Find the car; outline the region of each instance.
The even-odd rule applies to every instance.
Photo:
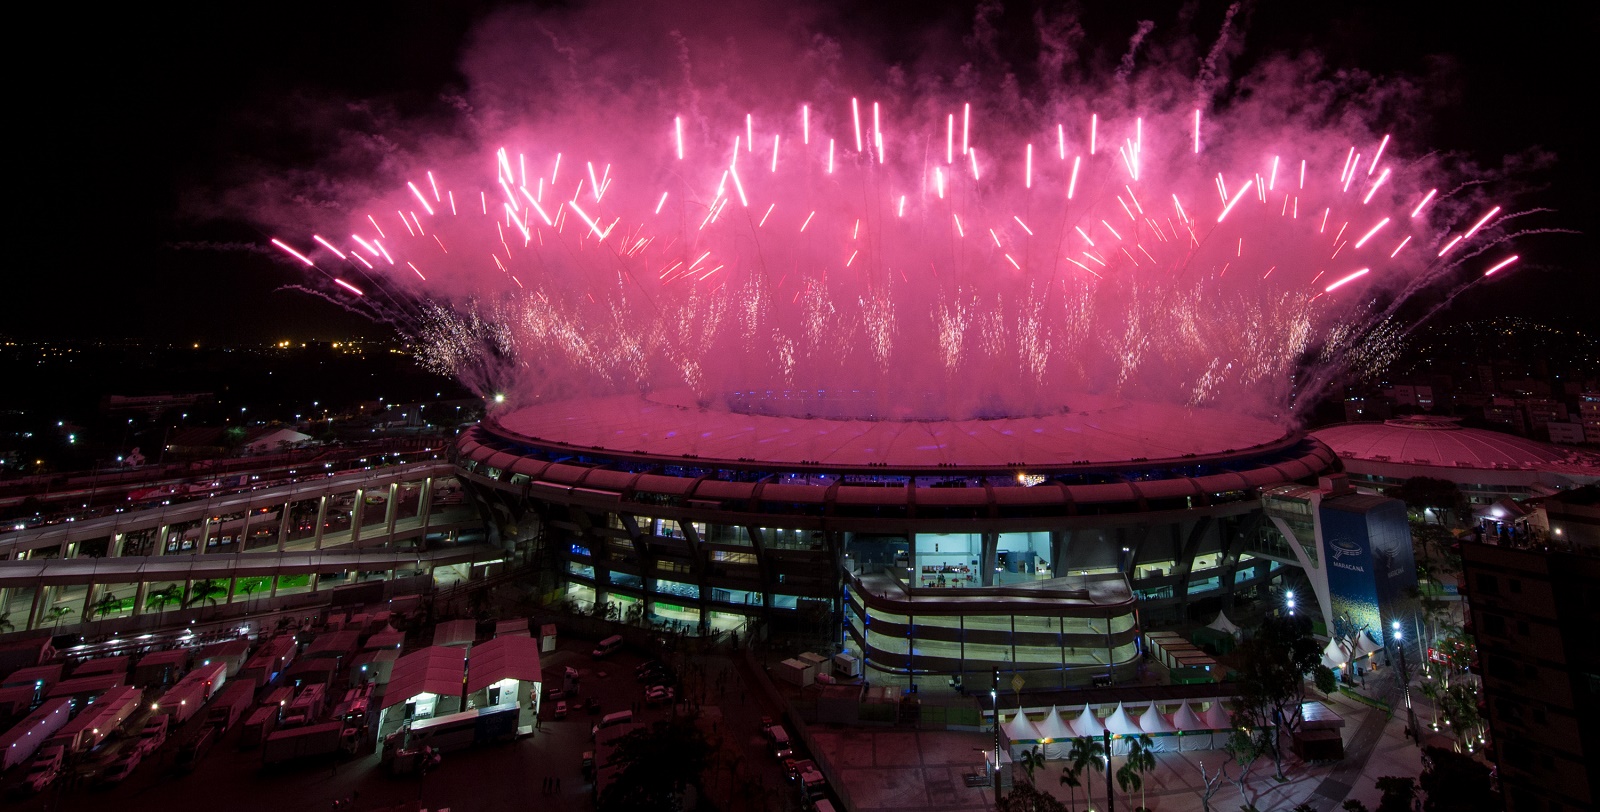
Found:
[[[783,763],[788,780],[793,781],[798,780],[800,776],[809,772],[813,772],[817,770],[815,762],[809,759],[786,759]]]
[[[636,674],[641,676],[646,672],[653,669],[664,668],[667,666],[660,661],[652,659],[644,662],[636,667]]]
[[[560,688],[551,688],[547,690],[546,697],[547,700],[554,701],[562,700],[566,695],[564,690]]]
[[[40,793],[58,778],[61,773],[61,767],[59,762],[46,762],[37,765],[30,771],[19,786],[19,790],[25,793],[32,794]]]
[[[112,763],[101,776],[102,782],[110,784],[116,784],[126,779],[139,764],[144,754],[138,747],[128,749],[126,754]]]
[[[556,702],[554,713],[554,719],[565,719],[568,714],[568,705],[564,700]]]
[[[675,691],[673,688],[664,686],[653,686],[645,691],[645,700],[646,704],[651,706],[663,704],[672,701],[675,695]]]

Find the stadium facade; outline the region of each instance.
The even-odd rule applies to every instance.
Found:
[[[1340,499],[1337,455],[1316,439],[1274,423],[1226,412],[1083,396],[1057,414],[964,420],[884,419],[816,393],[743,393],[713,407],[681,396],[627,396],[543,403],[494,414],[462,437],[456,446],[459,474],[490,517],[490,532],[534,539],[557,579],[549,585],[581,608],[625,619],[642,616],[696,633],[739,628],[749,621],[832,620],[844,646],[880,672],[983,675],[994,669],[1054,672],[1065,685],[1124,675],[1136,668],[1140,626],[1180,619],[1197,605],[1229,607],[1235,595],[1276,580],[1288,568],[1319,570],[1321,534],[1301,533],[1268,513],[1269,497],[1287,487]],[[1331,629],[1327,587],[1315,590]]]

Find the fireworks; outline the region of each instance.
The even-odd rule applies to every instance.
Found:
[[[745,109],[660,109],[631,127],[559,143],[530,122],[483,150],[476,164],[420,165],[389,196],[366,202],[349,222],[350,238],[273,239],[280,250],[378,307],[417,343],[424,361],[485,391],[514,391],[523,396],[688,385],[708,399],[738,389],[862,390],[944,401],[951,415],[1036,412],[1070,406],[1071,392],[1111,392],[1194,403],[1236,402],[1259,411],[1278,411],[1334,380],[1409,296],[1449,297],[1464,262],[1499,271],[1516,258],[1477,257],[1509,238],[1500,206],[1437,191],[1458,182],[1433,161],[1416,159],[1390,133],[1329,131],[1318,118],[1241,102],[1222,110],[1122,97],[1098,110],[1095,94],[1052,91],[1012,117],[980,97],[876,98],[865,90],[784,103],[763,97]]]

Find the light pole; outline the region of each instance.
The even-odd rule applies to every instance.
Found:
[[[1295,595],[1293,591],[1291,590],[1286,592],[1286,607],[1290,616],[1295,616],[1296,604]]]
[[[1000,765],[1000,713],[997,700],[999,676],[999,670],[996,666],[992,672],[991,703],[994,713],[994,758],[992,776],[995,794],[995,808],[999,810],[1002,799]]]
[[[1409,676],[1400,620],[1396,620],[1391,623],[1396,646],[1399,650],[1400,662],[1400,677],[1402,681],[1403,693],[1408,719],[1408,733],[1415,741],[1421,742],[1414,710],[1409,689]]]

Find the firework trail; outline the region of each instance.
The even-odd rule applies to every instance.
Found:
[[[417,155],[389,193],[347,203],[351,216],[273,245],[336,286],[327,289],[400,325],[428,367],[458,376],[481,393],[507,392],[517,399],[686,385],[708,400],[747,390],[856,390],[939,403],[947,416],[1037,413],[1069,407],[1074,392],[1104,392],[1283,415],[1391,349],[1405,331],[1394,316],[1405,302],[1452,294],[1468,281],[1506,268],[1510,200],[1406,143],[1344,99],[1339,82],[1286,60],[1237,81],[1253,92],[1218,105],[1227,55],[1239,39],[1232,8],[1197,77],[1165,64],[1137,67],[1135,57],[1154,25],[1142,23],[1106,80],[1047,81],[1030,97],[1005,70],[989,77],[969,61],[946,73],[851,75],[837,43],[814,41],[792,54],[800,71],[781,72],[745,49],[717,50],[683,29],[656,38],[661,70],[645,88],[630,87],[613,51],[539,21],[542,68],[486,81],[471,142]],[[1059,45],[1072,37],[1073,23],[1041,21],[1041,38]],[[993,55],[991,38],[978,31],[972,46]],[[1072,61],[1058,52],[1043,59],[1064,71]]]

